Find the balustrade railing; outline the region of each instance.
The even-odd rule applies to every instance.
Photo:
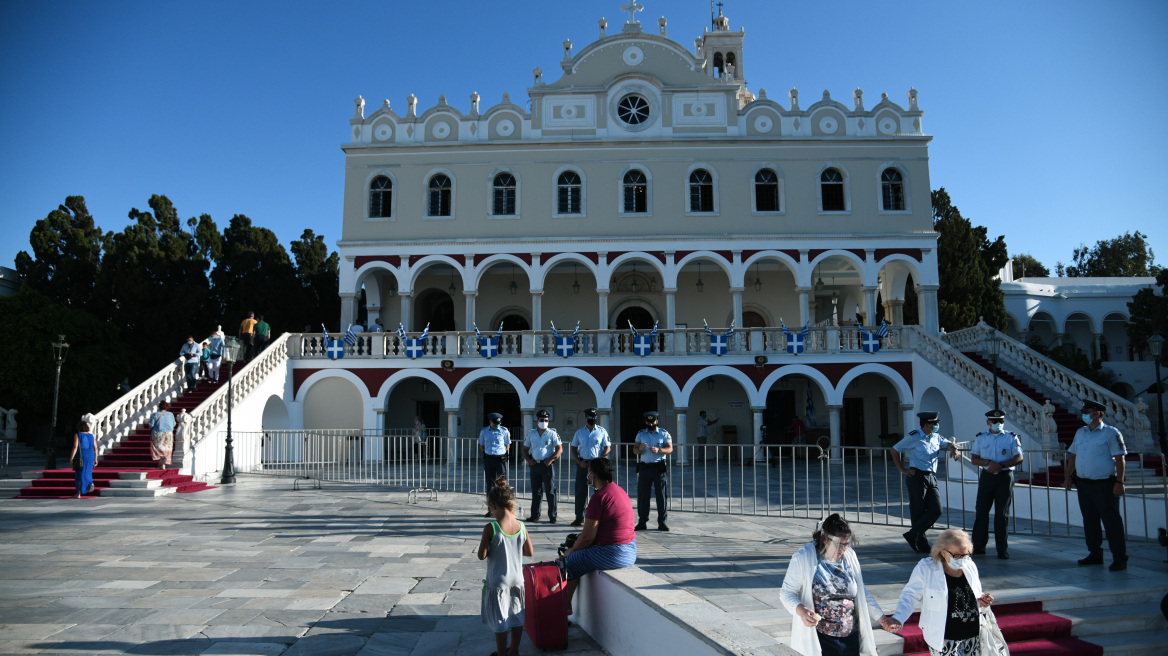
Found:
[[[0,407],[0,439],[8,441],[15,441],[17,438],[17,426],[16,415],[19,410],[13,409],[8,409]]]
[[[1105,422],[1119,428],[1132,447],[1153,449],[1154,445],[1147,405],[1141,400],[1133,403],[1053,361],[1014,339],[999,332],[1000,350],[996,365],[1024,379],[1057,403],[1072,410],[1077,409],[1085,398],[1105,405]],[[997,331],[980,321],[976,326],[943,335],[941,339],[958,351],[975,351],[982,354],[987,354],[986,338]]]
[[[100,457],[132,432],[136,427],[147,419],[152,411],[163,401],[169,402],[180,395],[184,381],[184,374],[181,358],[177,359],[94,415],[91,429],[96,439],[97,455]]]

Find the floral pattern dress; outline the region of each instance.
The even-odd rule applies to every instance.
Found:
[[[812,596],[815,610],[822,618],[816,628],[820,633],[835,637],[848,637],[855,629],[855,599],[858,593],[857,578],[844,561],[830,562],[825,559],[819,556],[812,583]]]

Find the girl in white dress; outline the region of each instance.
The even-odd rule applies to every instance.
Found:
[[[485,526],[477,553],[479,560],[487,559],[487,577],[484,581],[481,608],[482,621],[495,633],[497,651],[491,656],[518,656],[524,625],[524,601],[523,556],[534,556],[534,547],[523,523],[515,517],[514,491],[507,483],[505,477],[499,477],[488,493],[488,507],[494,520]],[[508,649],[508,631],[511,645]]]

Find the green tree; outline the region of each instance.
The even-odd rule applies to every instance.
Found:
[[[1138,291],[1128,305],[1130,319],[1126,329],[1130,346],[1138,352],[1147,349],[1147,339],[1156,333],[1168,339],[1168,269],[1160,269],[1156,275],[1156,284],[1159,288],[1158,294],[1155,287],[1144,288]]]
[[[938,308],[941,327],[950,332],[975,325],[981,316],[989,326],[1002,330],[1007,326],[1003,294],[996,276],[1008,259],[1004,237],[1000,236],[992,242],[988,240],[986,227],[974,226],[962,216],[943,187],[932,192],[934,228],[940,235],[938,241],[938,271],[939,275]]]
[[[289,327],[293,330],[300,330],[303,325],[314,326],[323,322],[330,323],[340,314],[339,281],[339,256],[335,251],[330,253],[322,235],[315,235],[311,229],[305,229],[300,239],[290,242],[290,249],[295,259],[296,277],[300,285],[301,301],[296,307],[301,313],[289,317]]]
[[[55,301],[68,307],[79,308],[91,307],[96,298],[93,292],[102,254],[102,231],[95,224],[82,196],[68,196],[63,204],[35,224],[29,238],[33,253],[19,252],[15,259],[16,269],[28,285]]]
[[[1133,234],[1129,232],[1110,240],[1100,240],[1090,250],[1084,243],[1073,251],[1073,264],[1067,266],[1060,262],[1055,266],[1059,277],[1127,277],[1156,276],[1160,268],[1154,265],[1154,252],[1146,242],[1147,236],[1137,231]]]
[[[1016,279],[1026,277],[1048,277],[1051,271],[1029,253],[1023,253],[1014,256],[1012,259],[1013,265],[1013,272]]]
[[[212,304],[220,317],[224,317],[223,325],[227,334],[234,334],[239,321],[251,310],[264,315],[277,334],[288,327],[290,318],[298,314],[296,304],[301,301],[300,284],[287,252],[271,230],[253,225],[249,217],[237,214],[231,220],[223,235],[222,253],[210,275],[212,286]]]

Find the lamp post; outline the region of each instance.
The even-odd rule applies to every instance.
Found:
[[[1002,344],[1002,340],[997,331],[993,331],[985,337],[985,342],[987,351],[990,356],[993,376],[994,411],[1000,410],[999,403],[999,390],[997,370],[997,360]]]
[[[65,335],[59,335],[58,340],[51,345],[55,364],[55,378],[51,425],[47,450],[46,469],[56,469],[56,429],[59,391],[59,384],[61,369],[70,345],[65,341]]]
[[[1154,357],[1157,398],[1158,422],[1158,441],[1162,454],[1168,454],[1168,438],[1165,431],[1163,408],[1163,394],[1161,382],[1160,365],[1160,359],[1165,338],[1158,334],[1154,334],[1148,341],[1149,347]]]
[[[232,418],[233,400],[233,370],[234,362],[239,359],[243,351],[243,344],[240,339],[228,336],[225,340],[224,355],[229,366],[228,381],[227,431],[225,443],[225,458],[222,471],[221,484],[235,484],[235,471],[233,458]]]

